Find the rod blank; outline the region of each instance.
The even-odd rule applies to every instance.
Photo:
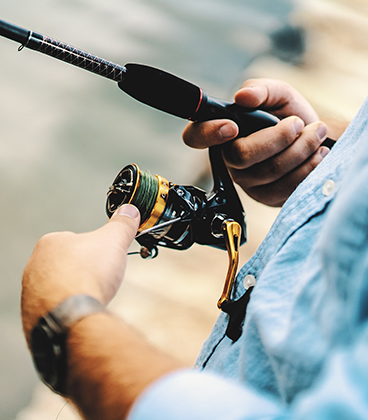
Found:
[[[17,42],[21,43],[21,47],[31,49],[53,57],[57,59],[75,66],[84,69],[93,73],[117,82],[123,81],[125,77],[126,71],[125,67],[106,60],[65,43],[32,31],[27,30],[4,21],[0,20],[0,35]]]
[[[13,25],[2,20],[0,20],[0,35],[12,40],[16,42],[18,42],[24,45],[27,41],[30,31],[27,30],[17,26]]]

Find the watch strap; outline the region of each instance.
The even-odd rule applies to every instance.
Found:
[[[61,332],[66,332],[71,326],[85,317],[93,313],[106,312],[105,306],[99,300],[87,295],[73,295],[64,301],[46,315],[45,317],[48,321],[55,322],[59,328]]]

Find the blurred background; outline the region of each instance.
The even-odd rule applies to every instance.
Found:
[[[104,211],[106,193],[115,176],[125,164],[137,163],[142,169],[157,173],[176,183],[197,185],[208,169],[207,152],[188,149],[181,141],[181,134],[187,122],[146,107],[122,93],[112,82],[27,49],[19,53],[15,42],[2,38],[0,42],[0,181],[1,201],[0,234],[1,246],[0,269],[0,420],[56,419],[64,401],[50,393],[37,379],[22,334],[19,310],[22,271],[38,239],[46,232],[64,230],[80,232],[95,229],[107,221]],[[137,62],[159,67],[201,86],[211,95],[230,100],[243,81],[250,77],[272,77],[286,80],[303,93],[323,117],[348,120],[355,114],[368,91],[368,4],[363,0],[188,0],[184,2],[177,0],[53,0],[3,1],[0,5],[0,18],[26,28],[58,39],[117,63]],[[193,364],[203,342],[209,334],[218,313],[216,305],[227,269],[227,253],[204,247],[194,246],[185,253],[161,249],[157,260],[145,261],[136,256],[130,257],[125,282],[110,307],[141,330],[151,342],[186,363]],[[255,250],[277,215],[277,211],[255,203],[240,192],[247,214],[249,241],[241,249],[241,261],[245,262]],[[59,416],[60,420],[79,418],[68,405]]]

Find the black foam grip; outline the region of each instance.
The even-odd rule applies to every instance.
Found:
[[[201,89],[193,84],[164,71],[151,67],[139,64],[130,63],[125,65],[127,71],[124,80],[118,83],[119,88],[132,97],[143,103],[160,110],[182,118],[189,119],[195,112],[201,99]]]

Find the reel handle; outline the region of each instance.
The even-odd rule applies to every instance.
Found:
[[[241,226],[235,220],[228,219],[223,222],[222,227],[222,232],[225,242],[228,253],[229,259],[229,264],[225,282],[222,294],[217,304],[218,308],[222,309],[223,304],[230,301],[230,297],[238,266],[239,258],[239,250],[241,234]]]

